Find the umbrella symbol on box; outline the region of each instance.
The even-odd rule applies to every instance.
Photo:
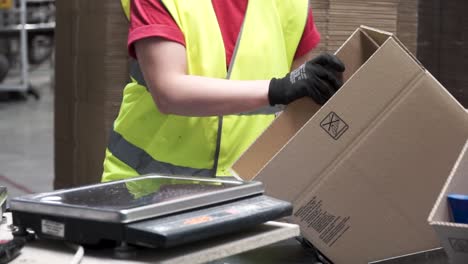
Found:
[[[333,139],[338,140],[346,131],[349,127],[335,112],[332,112],[326,116],[324,120],[320,123],[321,126]]]

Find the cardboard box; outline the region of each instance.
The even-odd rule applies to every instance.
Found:
[[[293,222],[299,224],[303,235],[334,263],[364,263],[440,247],[438,239],[427,222],[427,216],[461,149],[468,136],[468,117],[464,108],[439,84],[392,34],[367,27],[359,27],[336,53],[347,66],[344,86],[324,106],[314,113],[317,108],[308,98],[289,106],[236,163],[233,168],[239,176],[247,180],[253,179],[263,181],[268,195],[293,202],[294,207]],[[310,111],[300,111],[307,105],[311,106]]]
[[[468,224],[458,224],[452,222],[452,216],[447,199],[447,194],[468,194],[468,178],[467,174],[468,170],[468,142],[467,142],[454,166],[452,171],[435,204],[428,219],[429,222],[436,232],[452,264],[464,264],[468,263]]]

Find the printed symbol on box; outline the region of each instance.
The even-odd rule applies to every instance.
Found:
[[[321,126],[333,139],[338,140],[346,131],[349,127],[336,113],[332,112],[320,123]]]
[[[464,239],[453,238],[449,238],[449,241],[451,246],[454,251],[464,253],[468,253],[468,240]]]

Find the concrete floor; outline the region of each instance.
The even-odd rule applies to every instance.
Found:
[[[53,91],[51,87],[52,69],[51,65],[44,65],[39,68],[31,71],[30,82],[37,90],[40,94],[40,98],[38,101],[31,96],[23,97],[17,95],[13,96],[4,92],[0,92],[0,185],[8,187],[9,198],[29,193],[48,191],[53,190],[53,162],[54,158],[53,151]],[[13,76],[3,82],[4,84],[14,82],[18,77]]]

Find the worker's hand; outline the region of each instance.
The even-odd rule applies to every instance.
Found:
[[[286,105],[297,99],[307,96],[311,97],[318,104],[322,105],[343,85],[342,74],[345,69],[344,65],[336,56],[326,53],[324,53],[307,62],[288,74],[283,78],[278,79],[274,78],[271,81],[269,87],[268,98],[271,105],[281,104]]]

